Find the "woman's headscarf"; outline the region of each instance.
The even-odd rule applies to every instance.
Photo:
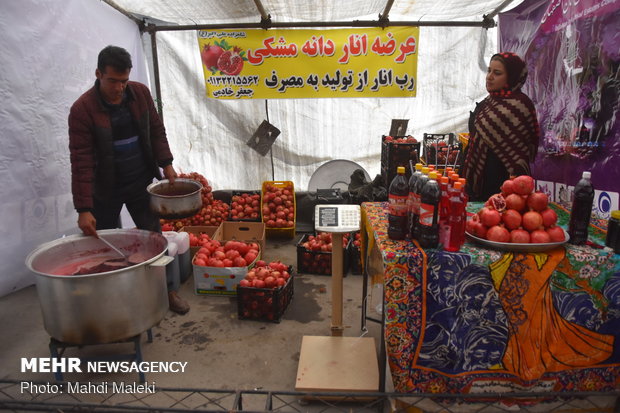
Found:
[[[510,175],[530,174],[530,162],[533,162],[537,152],[539,137],[539,128],[535,109],[533,103],[521,90],[527,76],[527,68],[524,61],[514,53],[502,52],[492,56],[491,60],[498,60],[502,62],[507,73],[508,84],[500,90],[492,93],[480,104],[475,113],[473,128],[470,132],[470,144],[462,173],[466,178],[470,194],[475,197],[481,193],[484,177],[484,170],[488,151],[493,151],[503,164]]]

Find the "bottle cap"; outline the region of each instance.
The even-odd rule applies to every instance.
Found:
[[[429,168],[427,167],[423,167],[422,169],[422,173],[426,175],[428,175],[429,171]]]
[[[582,178],[584,179],[588,179],[588,181],[591,177],[591,172],[589,171],[584,171],[582,174]]]
[[[451,178],[452,181],[458,181],[459,179],[459,175],[457,173],[453,173],[450,178]]]
[[[437,173],[435,171],[431,171],[429,174],[429,178],[433,180],[436,180],[437,178]]]
[[[400,174],[404,174],[405,172],[405,167],[401,166],[398,166],[397,169],[397,173]]]
[[[445,176],[441,177],[441,183],[444,184],[448,184],[449,182],[449,178]]]
[[[616,210],[611,212],[611,218],[620,220],[620,210]]]
[[[418,170],[420,170],[421,171],[423,167],[424,166],[420,163],[416,163],[415,165],[415,169]]]
[[[456,182],[454,185],[454,189],[458,190],[462,189],[462,182]]]
[[[466,184],[466,179],[464,178],[460,178],[459,177],[458,182],[461,182],[464,187]]]

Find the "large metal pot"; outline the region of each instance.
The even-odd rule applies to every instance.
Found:
[[[199,182],[191,179],[177,178],[173,184],[170,184],[169,180],[165,179],[151,184],[146,188],[150,195],[150,208],[156,214],[165,219],[177,219],[186,218],[195,215],[202,207],[202,198],[201,194],[202,186]]]
[[[30,253],[26,260],[27,267],[34,272],[36,285],[46,331],[54,338],[63,342],[75,344],[103,344],[126,339],[146,331],[162,320],[168,309],[167,287],[165,266],[173,257],[163,256],[167,249],[167,240],[159,233],[135,229],[98,230],[98,234],[127,254],[138,253],[147,259],[140,263],[112,271],[85,275],[57,275],[70,268],[75,268],[85,261],[111,256],[111,249],[93,236],[75,235],[61,238],[42,245]]]

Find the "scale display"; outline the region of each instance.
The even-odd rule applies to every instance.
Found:
[[[323,205],[315,205],[315,230],[323,232],[343,233],[348,232],[360,230],[360,224],[361,214],[359,205],[334,204],[334,205],[323,204]]]

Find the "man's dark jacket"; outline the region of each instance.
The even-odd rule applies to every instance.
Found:
[[[104,199],[113,193],[115,186],[115,171],[113,138],[109,113],[103,102],[98,86],[98,79],[94,86],[86,92],[72,105],[68,119],[69,131],[69,143],[72,179],[72,189],[74,206],[78,212],[93,210],[93,196]],[[139,133],[139,140],[147,167],[156,179],[162,179],[159,167],[163,167],[171,163],[173,159],[166,136],[165,127],[155,108],[149,89],[141,83],[129,81],[126,88],[129,108]]]

